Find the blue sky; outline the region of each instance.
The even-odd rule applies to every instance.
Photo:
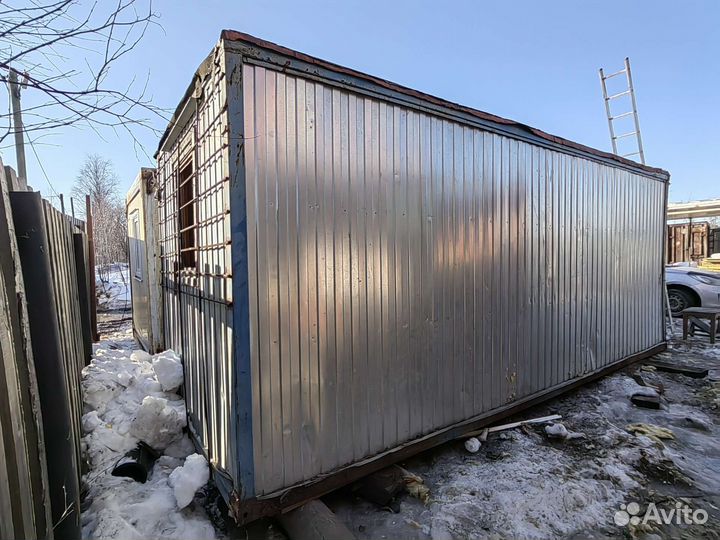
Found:
[[[678,2],[574,1],[439,2],[376,0],[320,2],[282,1],[211,1],[203,2],[155,0],[163,29],[153,29],[132,55],[117,67],[111,78],[122,85],[136,74],[150,76],[149,92],[157,105],[174,109],[198,65],[216,43],[222,28],[235,29],[454,101],[518,121],[596,148],[611,150],[597,69],[619,70],[626,55],[631,59],[647,163],[671,171],[670,201],[720,197],[720,176],[715,160],[720,149],[720,2],[715,0]],[[90,130],[63,130],[35,147],[56,190],[68,194],[86,153],[95,152],[113,160],[124,192],[141,166],[153,165],[142,153],[138,157],[129,138],[102,130],[103,140]],[[45,194],[50,191],[31,149],[27,149],[30,183]],[[151,156],[157,146],[157,137],[145,132],[140,139]],[[13,148],[1,152],[4,163],[15,165]]]

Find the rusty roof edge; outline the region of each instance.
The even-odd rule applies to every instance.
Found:
[[[411,97],[424,100],[440,106],[474,116],[480,119],[498,124],[517,127],[552,143],[606,159],[651,173],[661,175],[669,179],[669,172],[663,169],[641,164],[618,155],[581,144],[562,137],[556,136],[525,124],[443,99],[408,87],[312,56],[242,32],[226,29],[221,32],[221,40],[245,42],[252,45],[320,67],[343,74],[352,76]]]

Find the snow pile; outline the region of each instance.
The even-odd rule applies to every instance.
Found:
[[[109,265],[96,266],[96,293],[99,308],[107,310],[130,309],[131,304],[130,291],[130,282],[129,267],[127,263],[117,263]]]
[[[129,433],[136,438],[145,442],[156,450],[164,450],[175,440],[182,436],[182,430],[186,423],[183,415],[179,414],[177,410],[170,405],[167,399],[150,395],[144,398],[130,427]]]
[[[84,451],[91,468],[84,478],[89,490],[82,518],[84,538],[210,538],[216,538],[215,530],[202,507],[191,503],[197,490],[208,482],[209,470],[205,458],[196,454],[192,443],[183,432],[186,422],[185,400],[172,391],[178,388],[177,380],[182,381],[182,365],[178,356],[171,351],[153,356],[126,348],[116,348],[133,343],[129,341],[100,342],[96,347],[94,359],[83,371],[83,394],[85,413],[82,419]],[[155,464],[146,484],[142,484],[131,479],[111,476],[111,472],[118,459],[138,444],[142,440],[163,454]]]
[[[152,363],[153,369],[158,381],[164,391],[175,391],[183,384],[183,370],[179,356],[173,350],[169,350],[156,356]]]
[[[178,508],[184,508],[189,505],[197,491],[209,481],[209,470],[207,462],[205,458],[198,454],[192,454],[186,458],[184,465],[175,469],[170,475],[169,480],[169,485],[173,488]]]
[[[135,363],[142,363],[143,361],[152,363],[153,358],[150,354],[143,350],[134,350],[130,355],[130,360]]]
[[[81,422],[83,433],[87,434],[95,430],[102,422],[99,417],[97,411],[92,411],[82,416]]]
[[[82,514],[84,538],[125,540],[126,539],[212,539],[216,538],[215,531],[202,509],[186,508],[178,511],[175,496],[169,482],[169,475],[180,466],[182,460],[162,455],[154,465],[152,475],[144,485],[127,478],[113,477],[107,472],[91,486],[92,505]]]

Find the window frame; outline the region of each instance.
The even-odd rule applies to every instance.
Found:
[[[177,195],[176,199],[177,205],[178,249],[178,266],[181,271],[192,271],[197,272],[198,257],[197,220],[197,181],[196,170],[194,166],[194,160],[190,157],[180,163],[177,169]]]
[[[140,247],[140,239],[139,237],[140,233],[139,210],[135,209],[131,214],[130,219],[134,236],[133,239],[134,243],[131,251],[131,255],[135,260],[133,276],[136,280],[141,281],[143,280],[143,270],[142,259],[143,259]]]

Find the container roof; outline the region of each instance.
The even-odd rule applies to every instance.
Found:
[[[623,157],[562,138],[524,124],[476,109],[448,101],[441,98],[406,87],[399,84],[296,51],[269,41],[244,33],[233,30],[222,30],[221,39],[230,42],[240,42],[318,67],[342,75],[353,77],[391,91],[441,107],[473,116],[481,120],[522,130],[548,142],[618,163],[628,167],[645,171],[654,175],[660,175],[669,179],[669,173],[662,169],[641,164]],[[158,151],[162,146],[170,131],[175,119],[179,114],[184,103],[191,94],[195,82],[194,78],[161,140]]]

